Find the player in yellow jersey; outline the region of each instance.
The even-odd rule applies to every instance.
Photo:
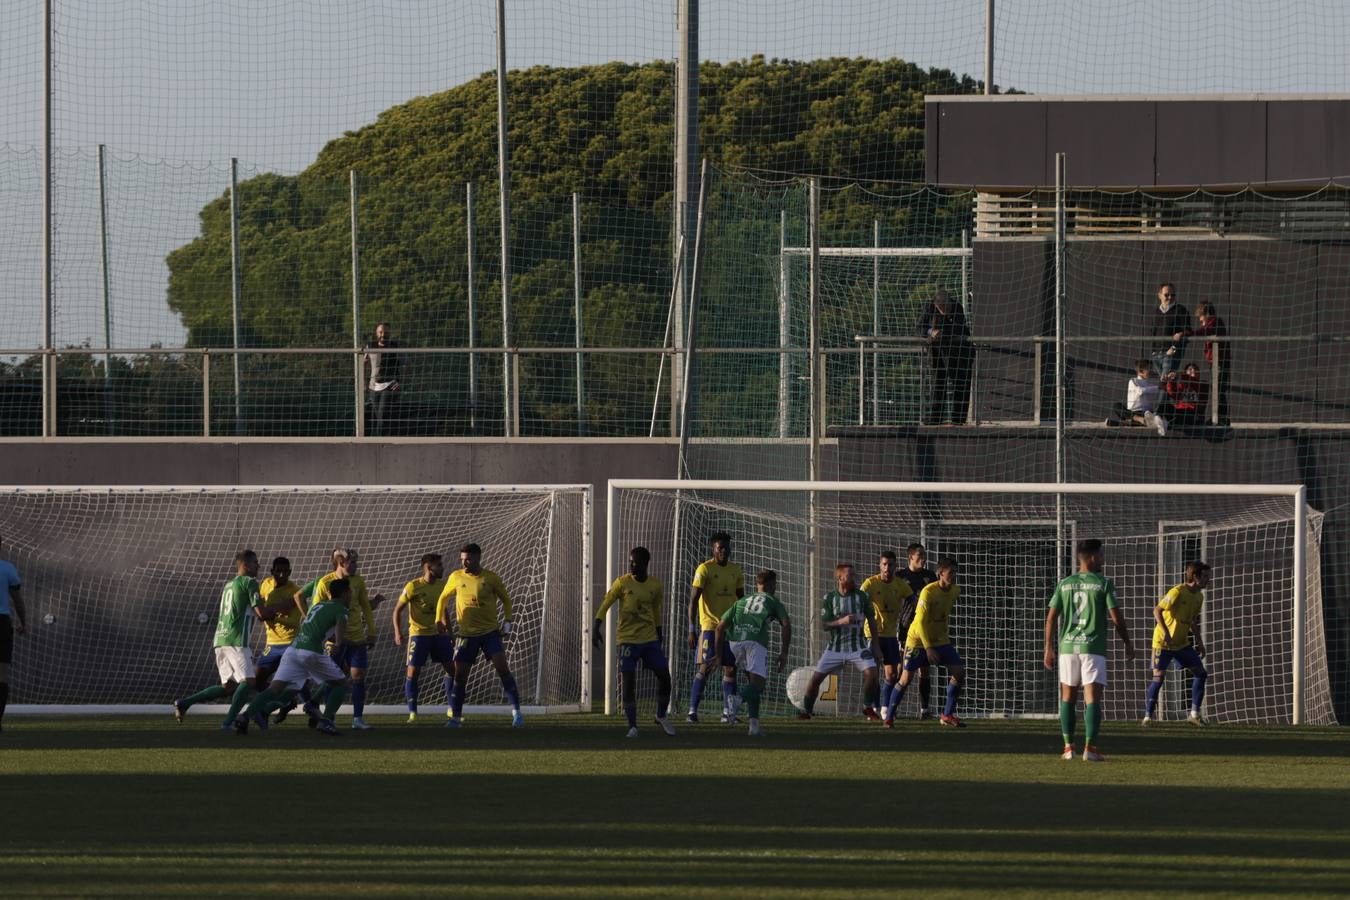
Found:
[[[267,688],[280,663],[286,649],[294,641],[298,627],[305,614],[305,603],[298,595],[300,587],[290,580],[292,569],[290,559],[279,556],[272,561],[268,577],[260,583],[260,595],[267,606],[264,622],[266,641],[263,653],[255,659],[254,689],[260,693]],[[297,703],[293,699],[291,704],[278,712],[277,723],[282,722]],[[305,702],[312,700],[306,687],[301,687],[300,694]],[[265,720],[259,726],[266,728]],[[290,605],[282,604],[289,599]]]
[[[393,642],[397,646],[403,645],[400,614],[406,607],[408,614],[407,664],[405,686],[409,725],[416,721],[419,691],[418,678],[419,671],[428,658],[444,667],[443,683],[448,707],[453,694],[454,680],[453,648],[449,636],[440,632],[437,617],[439,599],[445,585],[442,555],[429,552],[421,557],[422,575],[406,584],[392,613]]]
[[[441,627],[448,633],[450,614],[453,609],[457,634],[451,716],[447,727],[460,727],[468,677],[480,652],[489,659],[497,672],[512,713],[512,726],[523,726],[517,684],[510,670],[502,638],[511,634],[513,609],[505,585],[496,573],[481,566],[481,548],[474,542],[461,547],[459,555],[461,567],[450,575],[440,596],[437,619]],[[498,623],[498,605],[500,601],[502,621]]]
[[[897,576],[898,560],[894,551],[887,549],[880,554],[877,573],[864,580],[861,589],[871,600],[873,617],[877,627],[877,635],[872,635],[870,625],[865,628],[865,637],[872,640],[883,668],[883,677],[880,689],[880,701],[882,709],[888,709],[891,695],[899,676],[902,660],[900,649],[899,629],[906,602],[915,593],[907,581]],[[870,706],[863,711],[867,719],[878,720],[882,717],[878,710]]]
[[[351,596],[341,652],[336,660],[339,666],[349,674],[352,682],[351,699],[353,714],[351,725],[353,730],[368,730],[372,727],[366,723],[363,717],[366,694],[365,678],[368,667],[368,652],[376,639],[376,625],[372,610],[386,600],[382,594],[370,597],[365,579],[359,573],[359,555],[356,550],[338,548],[332,554],[334,570],[301,589],[301,595],[310,595],[314,604],[331,600],[328,584],[342,577],[348,581]]]
[[[629,726],[627,737],[637,738],[636,670],[639,662],[656,677],[658,684],[656,722],[669,736],[676,734],[667,717],[671,691],[671,678],[667,659],[663,647],[663,630],[660,623],[663,600],[663,586],[661,581],[649,575],[651,553],[644,547],[635,547],[629,553],[629,571],[615,580],[597,611],[593,632],[596,645],[603,645],[605,616],[614,603],[619,604],[617,636],[619,647],[619,670],[624,710]]]
[[[726,532],[719,531],[710,537],[712,557],[697,567],[691,589],[688,616],[688,646],[691,651],[698,649],[687,721],[691,724],[698,724],[698,711],[707,678],[718,665],[722,666],[724,706],[721,719],[722,723],[735,723],[738,704],[735,658],[726,644],[719,659],[716,655],[716,630],[725,611],[744,594],[744,576],[741,566],[730,562],[731,538]]]
[[[1187,720],[1194,725],[1206,725],[1201,711],[1208,674],[1202,661],[1207,651],[1198,628],[1199,615],[1204,602],[1203,590],[1211,583],[1211,565],[1199,560],[1187,564],[1184,583],[1174,586],[1154,607],[1153,614],[1156,625],[1153,633],[1152,680],[1146,691],[1145,714],[1141,724],[1146,727],[1154,721],[1157,699],[1162,689],[1167,671],[1174,661],[1178,667],[1189,669],[1192,675],[1191,705]],[[1194,647],[1189,641],[1194,637]]]
[[[914,672],[929,664],[942,665],[948,670],[949,680],[945,709],[939,720],[942,725],[960,728],[966,727],[955,711],[965,680],[964,662],[950,639],[949,624],[951,612],[960,595],[957,562],[948,556],[939,560],[936,581],[925,586],[920,593],[915,609],[915,616],[907,634],[904,670],[892,695],[890,706],[882,719],[888,728],[893,723],[895,710],[902,700]]]

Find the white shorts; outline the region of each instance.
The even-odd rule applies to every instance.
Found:
[[[855,651],[842,651],[824,650],[815,668],[816,672],[820,674],[831,674],[837,672],[847,664],[851,664],[859,671],[865,671],[876,668],[876,663],[871,649],[866,648]]]
[[[347,676],[329,655],[292,647],[287,649],[273,678],[273,683],[283,683],[297,687],[302,686],[307,679],[317,684],[344,680]]]
[[[768,678],[767,658],[768,648],[756,641],[735,641],[730,643],[730,649],[736,661],[736,665],[746,673],[756,675],[764,678]]]
[[[1105,655],[1078,653],[1060,653],[1058,664],[1059,683],[1074,686],[1085,684],[1107,684],[1107,661]]]
[[[215,660],[222,684],[233,681],[239,683],[252,679],[256,674],[251,652],[245,647],[215,647],[214,652]]]

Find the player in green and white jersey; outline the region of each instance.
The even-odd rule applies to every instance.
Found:
[[[226,583],[221,595],[217,626],[213,643],[215,659],[221,683],[203,689],[188,697],[173,701],[174,716],[180,723],[189,708],[196,703],[232,696],[231,713],[222,724],[222,730],[229,730],[235,713],[243,706],[253,689],[251,683],[255,676],[255,668],[249,646],[250,626],[255,619],[266,619],[294,601],[277,601],[276,608],[262,602],[257,576],[259,567],[258,556],[251,550],[242,550],[235,555],[236,576]]]
[[[873,640],[867,636],[880,634],[874,618],[872,604],[867,594],[858,589],[854,565],[842,562],[835,569],[836,590],[827,593],[822,601],[820,618],[827,635],[826,646],[808,683],[803,703],[804,711],[799,714],[800,719],[810,719],[821,685],[828,676],[850,664],[863,673],[865,705],[876,708],[881,700]]]
[[[1060,581],[1049,601],[1044,631],[1044,664],[1047,669],[1055,668],[1055,639],[1058,618],[1063,617],[1064,627],[1059,642],[1060,721],[1064,746],[1061,759],[1074,759],[1073,736],[1076,724],[1076,697],[1079,685],[1083,686],[1086,741],[1082,758],[1086,761],[1104,761],[1095,744],[1102,720],[1102,707],[1107,679],[1107,623],[1109,619],[1123,643],[1126,659],[1133,659],[1134,652],[1113,583],[1101,574],[1104,558],[1103,543],[1095,538],[1079,541],[1076,550],[1079,572]]]
[[[738,599],[723,614],[715,632],[716,658],[722,658],[724,647],[728,646],[737,666],[747,674],[749,684],[743,693],[749,716],[749,734],[756,737],[762,734],[759,722],[760,699],[766,682],[770,622],[778,621],[782,629],[782,643],[776,670],[781,672],[786,664],[791,640],[791,624],[785,607],[775,597],[776,573],[769,569],[756,574],[756,593]]]
[[[351,681],[334,660],[341,654],[351,598],[351,584],[346,578],[339,578],[327,583],[327,601],[311,605],[299,627],[296,639],[286,651],[268,689],[256,697],[245,712],[234,720],[233,727],[241,735],[247,734],[250,717],[261,728],[266,728],[267,715],[273,710],[286,704],[294,693],[309,680],[327,687],[326,706],[317,726],[320,732],[334,736],[340,734],[332,721],[346,696]],[[307,703],[306,712],[315,716],[318,710]],[[325,654],[325,643],[332,641],[331,650]]]

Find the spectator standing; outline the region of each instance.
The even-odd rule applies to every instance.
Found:
[[[1229,421],[1228,410],[1228,390],[1232,372],[1232,344],[1226,341],[1214,341],[1207,339],[1213,337],[1226,337],[1228,333],[1225,322],[1217,315],[1216,307],[1211,303],[1202,303],[1197,308],[1197,323],[1190,333],[1206,339],[1202,348],[1207,366],[1212,373],[1216,357],[1218,361],[1218,377],[1214,390],[1219,422],[1226,425]]]
[[[402,386],[403,368],[402,356],[393,350],[399,346],[393,339],[389,323],[379,323],[376,328],[373,343],[366,349],[371,372],[367,388],[371,398],[372,424],[371,435],[383,437],[391,435],[398,420],[398,409]]]
[[[931,378],[929,402],[920,424],[964,424],[967,416],[969,385],[973,353],[969,331],[961,305],[951,299],[945,290],[939,288],[919,319],[918,334],[927,341]]]
[[[1187,344],[1187,337],[1192,332],[1189,311],[1178,301],[1176,287],[1170,282],[1164,282],[1159,285],[1157,294],[1158,304],[1152,312],[1150,334],[1155,340],[1151,348],[1153,370],[1161,377],[1178,370]]]

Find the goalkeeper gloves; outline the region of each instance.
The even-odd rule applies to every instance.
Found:
[[[596,620],[593,629],[593,643],[598,647],[603,646],[605,639],[604,630],[604,624],[603,620]]]
[[[511,635],[512,631],[512,623],[509,621],[503,623],[500,630],[503,636],[507,636]]]

